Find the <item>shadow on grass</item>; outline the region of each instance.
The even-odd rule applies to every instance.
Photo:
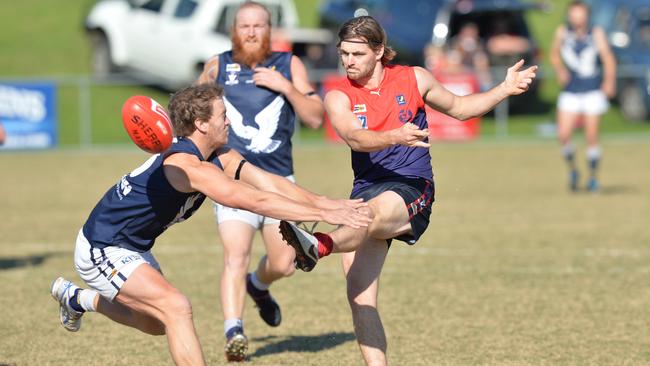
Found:
[[[635,194],[639,192],[638,187],[627,185],[603,185],[600,189],[600,193],[606,195],[614,195],[631,194]]]
[[[583,195],[632,195],[640,193],[638,187],[630,185],[602,185],[597,192],[589,192],[586,188],[582,188],[577,191],[572,193]]]
[[[0,271],[5,270],[30,266],[37,266],[43,264],[44,261],[51,257],[61,254],[62,253],[46,253],[44,254],[34,255],[23,257],[0,257]]]
[[[329,333],[311,336],[298,336],[282,337],[270,336],[253,338],[253,341],[266,342],[267,344],[257,349],[254,354],[249,355],[251,359],[267,355],[286,352],[317,352],[338,346],[345,343],[356,339],[353,333],[347,333],[338,332],[334,333]]]

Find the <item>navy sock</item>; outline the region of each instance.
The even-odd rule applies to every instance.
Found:
[[[83,313],[85,311],[81,306],[78,299],[78,295],[79,295],[82,289],[79,288],[75,290],[74,295],[70,298],[69,303],[70,307],[76,311]]]
[[[600,159],[589,159],[589,166],[591,173],[592,177],[595,177],[598,167]]]
[[[574,154],[572,153],[570,153],[565,155],[565,159],[568,165],[571,170],[575,170],[576,169],[574,159]]]

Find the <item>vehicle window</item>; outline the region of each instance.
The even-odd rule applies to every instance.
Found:
[[[628,32],[631,22],[630,21],[630,13],[628,9],[624,7],[620,7],[617,12],[615,16],[612,30],[615,31]]]
[[[229,34],[233,24],[235,15],[240,5],[238,4],[234,4],[225,6],[218,19],[215,29],[216,32],[225,34]],[[282,15],[282,10],[280,5],[265,4],[264,2],[259,2],[264,4],[270,13],[271,17],[271,23],[273,27],[276,27],[283,22]]]
[[[646,49],[650,49],[650,7],[646,8],[643,8],[636,12],[638,25],[637,34],[638,42],[638,46]]]
[[[462,27],[468,23],[475,23],[479,28],[480,37],[484,40],[496,34],[506,34],[517,35],[525,37],[530,37],[523,13],[516,11],[487,11],[483,12],[476,12],[465,14],[457,13],[453,13],[449,22],[449,37],[455,36]]]
[[[147,0],[149,1],[144,1],[140,6],[141,10],[142,9],[148,10],[156,12],[160,12],[164,0]]]
[[[198,5],[196,0],[180,0],[176,9],[174,13],[174,17],[181,18],[186,18],[191,16]]]
[[[273,27],[277,27],[278,25],[282,24],[282,15],[281,6],[279,5],[275,5],[265,4],[271,15],[271,23]]]

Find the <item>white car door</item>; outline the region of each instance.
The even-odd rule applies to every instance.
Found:
[[[124,21],[124,25],[127,30],[129,37],[127,37],[129,53],[131,55],[129,64],[133,67],[150,74],[155,75],[160,75],[161,63],[164,63],[166,56],[164,39],[162,35],[169,17],[169,13],[175,6],[178,0],[147,0],[142,2],[138,5],[134,5],[129,15],[129,19]]]

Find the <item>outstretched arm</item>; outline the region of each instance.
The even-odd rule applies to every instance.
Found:
[[[411,123],[406,123],[401,127],[396,129],[385,131],[374,131],[366,129],[352,112],[350,102],[347,96],[342,91],[334,90],[327,93],[325,100],[325,108],[332,124],[341,138],[349,145],[352,150],[362,152],[371,152],[380,150],[397,144],[412,147],[423,147],[427,148],[431,145],[424,141],[429,135],[428,129],[421,130],[415,125]]]
[[[298,202],[322,209],[339,209],[347,207],[356,208],[360,208],[368,205],[360,199],[350,200],[332,200],[325,196],[319,195],[305,189],[283,177],[269,173],[247,162],[240,167],[240,163],[244,158],[236,151],[231,149],[219,155],[219,159],[224,167],[224,173],[228,176],[234,178],[239,169],[238,176],[240,180],[258,189],[276,193],[282,195]]]
[[[415,72],[419,90],[422,95],[425,102],[434,109],[460,120],[465,120],[474,117],[480,116],[488,112],[507,97],[524,93],[529,87],[536,75],[537,66],[532,66],[523,71],[519,71],[524,63],[523,59],[507,69],[506,79],[498,85],[483,93],[478,93],[465,96],[458,96],[450,92],[441,85],[433,76],[430,72],[420,67],[415,67]]]
[[[182,192],[201,192],[214,201],[230,207],[240,208],[258,213],[262,215],[290,221],[323,221],[335,225],[346,225],[356,228],[367,225],[371,220],[355,208],[349,207],[334,210],[328,209],[320,209],[313,206],[304,204],[273,192],[259,190],[244,182],[233,180],[229,177],[213,163],[201,161],[193,155],[182,153],[176,153],[166,158],[164,165],[165,176],[175,189]]]

